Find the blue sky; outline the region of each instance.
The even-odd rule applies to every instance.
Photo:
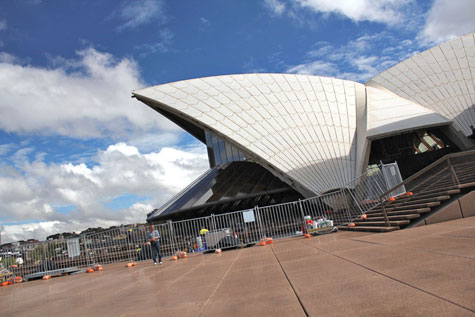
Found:
[[[204,146],[170,122],[130,97],[133,89],[180,80],[213,75],[256,72],[284,72],[332,76],[364,82],[379,72],[418,52],[449,39],[475,30],[475,2],[471,0],[361,0],[357,1],[311,0],[167,1],[163,0],[83,1],[55,1],[26,0],[0,2],[0,221],[2,225],[2,242],[34,237],[43,238],[52,233],[143,221],[150,210],[159,206],[208,168]]]

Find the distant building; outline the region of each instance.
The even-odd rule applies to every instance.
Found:
[[[168,202],[148,215],[148,222],[170,219],[177,220],[290,201],[319,194],[340,188],[359,175],[371,164],[397,161],[405,178],[446,154],[471,148],[475,145],[468,137],[472,132],[469,125],[475,124],[475,36],[473,32],[415,55],[375,76],[365,84],[352,81],[318,76],[287,74],[247,74],[207,77],[164,84],[134,91],[133,96],[183,128],[207,146],[210,169]]]

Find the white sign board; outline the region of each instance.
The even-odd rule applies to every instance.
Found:
[[[249,209],[249,210],[243,212],[243,214],[244,222],[248,223],[249,222],[254,222],[255,220],[254,214],[254,210],[253,209]]]
[[[80,243],[79,238],[72,238],[74,239],[69,239],[67,240],[67,244],[68,254],[70,258],[73,258],[80,255]]]

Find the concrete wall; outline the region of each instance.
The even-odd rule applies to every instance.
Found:
[[[422,221],[415,226],[427,225],[446,221],[464,218],[468,217],[475,216],[475,189],[469,193],[455,200],[441,210]]]

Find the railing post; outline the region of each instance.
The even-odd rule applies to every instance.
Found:
[[[306,229],[305,222],[305,218],[304,220],[305,215],[303,209],[301,199],[298,200],[299,208],[301,213],[301,217],[302,227]],[[301,233],[304,234],[304,232]]]
[[[211,214],[211,228],[212,226],[211,230],[216,230],[215,217],[215,215],[213,214]]]
[[[260,237],[259,239],[262,239],[264,236],[263,228],[263,224],[261,218],[260,212],[259,211],[259,207],[257,206],[254,207],[256,218],[257,216],[257,221],[259,229]]]
[[[360,205],[356,199],[356,198],[352,193],[350,189],[346,188],[347,191],[352,198],[356,205],[360,211],[361,214],[365,213],[363,211],[363,210]]]
[[[172,246],[172,254],[177,251],[175,247],[175,234],[173,229],[173,225],[171,220],[168,220],[167,222],[169,229],[169,234]]]
[[[386,227],[389,227],[390,225],[386,210],[384,205],[384,201],[381,205],[382,206],[383,214],[384,219]]]
[[[43,243],[43,255],[44,259],[43,264],[44,271],[48,271],[47,263],[46,252],[46,243],[47,242]]]
[[[298,203],[302,218],[303,221],[304,215],[305,217],[303,210],[301,199],[299,197]]]
[[[461,185],[460,184],[459,180],[456,174],[452,164],[451,165],[451,161],[449,157],[448,160],[448,164],[450,168],[453,180],[457,185]]]
[[[86,235],[83,235],[82,238],[84,246],[86,258],[86,266],[90,266],[90,261],[88,252],[87,243]]]

